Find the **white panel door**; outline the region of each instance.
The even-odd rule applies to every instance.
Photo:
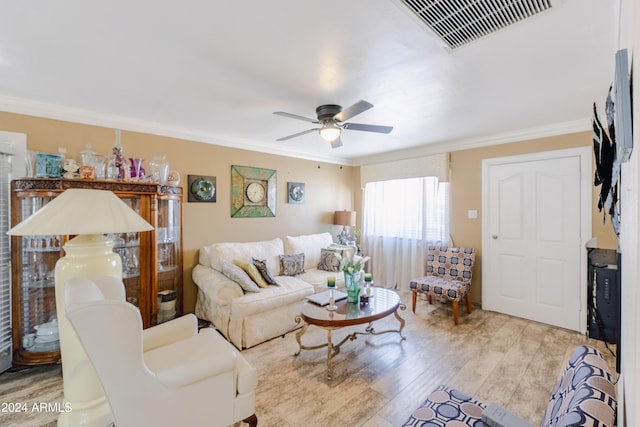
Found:
[[[486,243],[487,253],[482,255],[488,270],[483,277],[483,305],[486,309],[496,311],[577,331],[581,331],[581,289],[583,276],[581,272],[582,239],[581,234],[581,205],[580,156],[491,165],[488,169],[488,223]]]

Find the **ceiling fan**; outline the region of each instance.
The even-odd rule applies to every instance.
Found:
[[[373,104],[363,100],[362,99],[344,110],[340,105],[329,104],[321,105],[316,108],[317,119],[310,118],[290,113],[278,111],[273,113],[274,114],[322,125],[318,128],[314,128],[301,132],[277,139],[277,141],[282,141],[297,137],[317,130],[322,138],[331,144],[332,149],[342,146],[340,135],[343,129],[382,133],[389,134],[392,130],[393,126],[385,126],[368,124],[350,123],[343,123],[347,120],[373,107]]]

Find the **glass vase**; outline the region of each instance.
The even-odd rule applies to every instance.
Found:
[[[345,271],[344,274],[345,282],[345,286],[347,294],[347,301],[350,303],[359,303],[359,295],[361,287],[358,278],[358,273],[349,273]]]

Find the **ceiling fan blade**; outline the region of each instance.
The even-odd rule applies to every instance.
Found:
[[[340,137],[338,136],[336,139],[330,142],[331,148],[337,148],[342,146],[343,145]]]
[[[344,109],[339,113],[334,116],[334,119],[340,122],[343,122],[371,108],[373,108],[373,104],[363,100],[361,100],[356,103]]]
[[[290,139],[315,131],[320,130],[317,128],[313,128],[301,132],[284,137],[277,139],[277,141],[282,141]]]
[[[389,134],[393,130],[392,126],[373,125],[369,124],[349,123],[345,123],[341,126],[345,129],[372,132]]]
[[[313,119],[306,117],[290,113],[278,111],[273,113],[274,114],[286,117],[302,120],[316,124],[320,123],[317,119]]]

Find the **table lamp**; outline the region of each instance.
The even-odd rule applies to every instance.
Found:
[[[9,231],[9,235],[23,236],[40,235],[76,235],[63,246],[66,255],[58,260],[55,267],[55,293],[63,376],[64,406],[69,411],[60,413],[57,426],[106,426],[113,422],[111,411],[98,378],[65,314],[64,285],[70,279],[76,277],[111,276],[122,280],[122,262],[120,256],[113,252],[113,243],[104,233],[116,233],[150,231],[153,227],[111,191],[86,189],[67,189],[42,208]]]
[[[343,227],[341,233],[337,235],[338,240],[340,244],[345,245],[352,239],[346,227],[352,227],[356,225],[356,212],[343,210],[344,211],[335,211],[334,216],[334,225],[342,225]]]

